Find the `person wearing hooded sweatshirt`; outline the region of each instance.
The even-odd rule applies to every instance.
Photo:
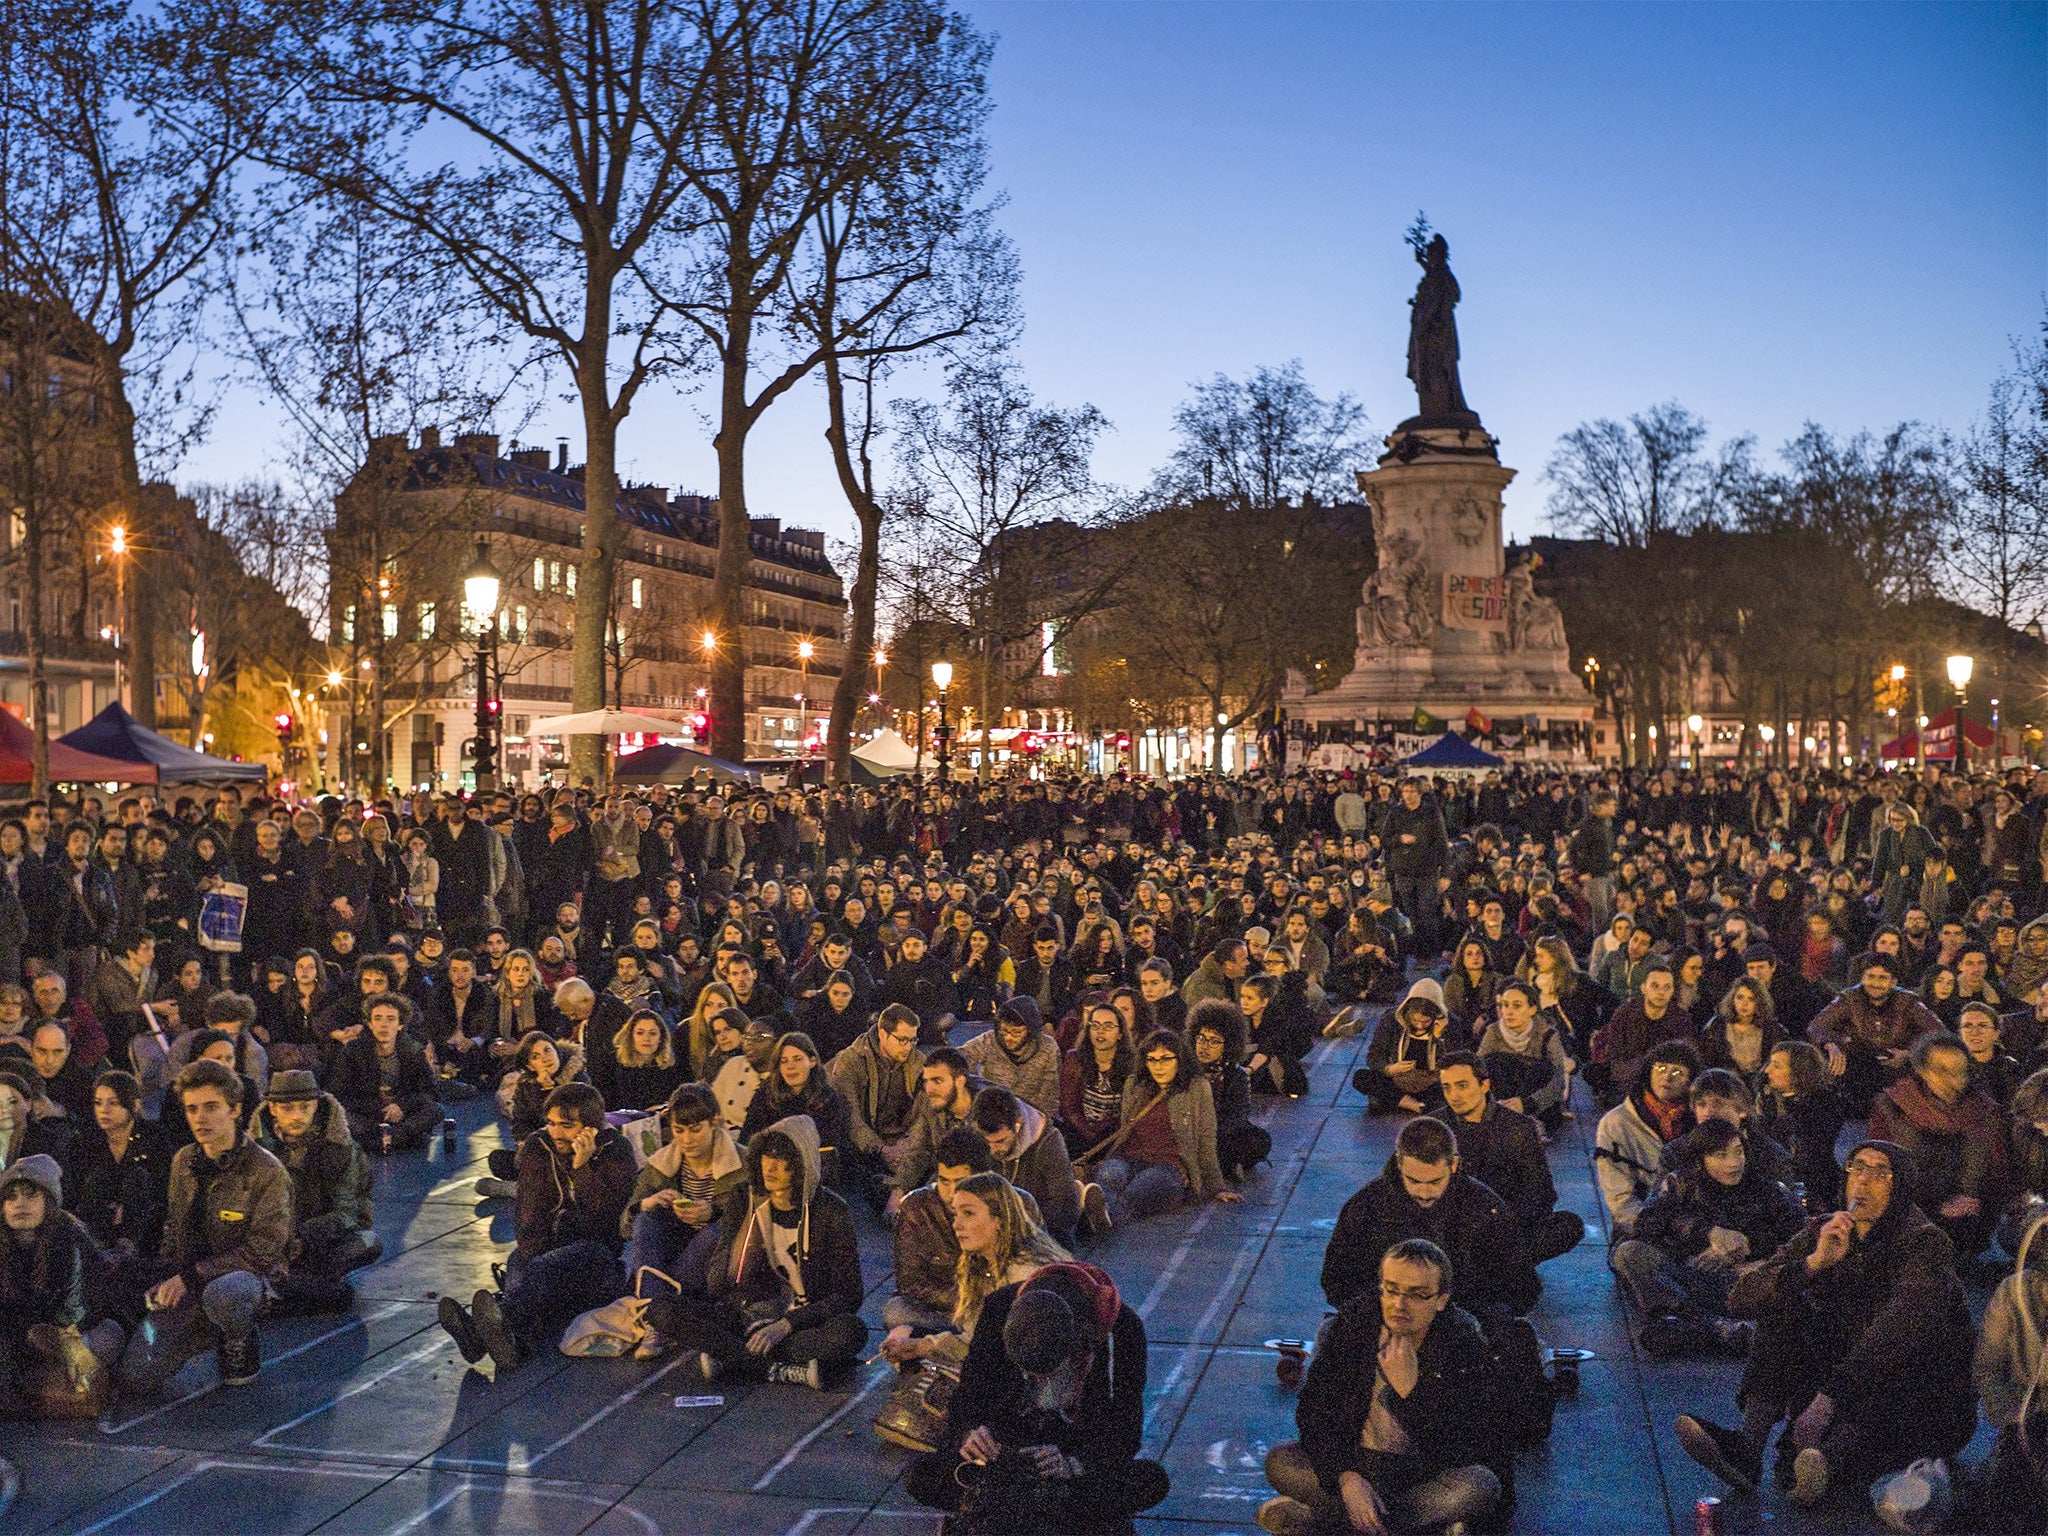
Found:
[[[1914,1203],[1912,1158],[1897,1144],[1866,1139],[1851,1152],[1845,1167],[1846,1209],[1811,1219],[1768,1258],[1745,1271],[1729,1292],[1729,1311],[1758,1321],[1758,1333],[1736,1397],[1743,1423],[1732,1429],[1691,1413],[1676,1420],[1677,1438],[1691,1457],[1733,1487],[1755,1490],[1770,1436],[1782,1420],[1790,1423],[1778,1450],[1778,1480],[1798,1506],[1816,1505],[1834,1485],[1863,1489],[1873,1477],[1922,1457],[1955,1457],[1975,1431],[1977,1412],[1971,1374],[1974,1331],[1948,1238]]]
[[[975,1073],[989,1083],[1005,1086],[1047,1118],[1058,1116],[1060,1101],[1060,1047],[1040,1018],[1036,1003],[1026,996],[1009,998],[998,1010],[994,1027],[966,1041],[960,1048]]]
[[[721,1224],[744,1199],[746,1175],[734,1138],[719,1115],[717,1100],[703,1084],[679,1085],[663,1111],[670,1139],[652,1155],[638,1173],[622,1222],[629,1241],[626,1259],[626,1283],[631,1288],[638,1270],[646,1265],[670,1277],[687,1290],[704,1293],[709,1285],[709,1266]],[[642,1344],[648,1357],[661,1351]]]
[[[1443,1104],[1438,1078],[1440,1058],[1461,1046],[1448,1036],[1449,1018],[1439,983],[1425,976],[1415,981],[1402,1001],[1382,1018],[1367,1046],[1366,1063],[1353,1074],[1353,1086],[1368,1097],[1370,1114],[1427,1113]]]
[[[1171,1486],[1163,1466],[1139,1456],[1144,1433],[1145,1325],[1121,1298],[1111,1277],[1090,1264],[1050,1263],[1027,1280],[1001,1287],[985,1299],[949,1410],[945,1443],[911,1468],[907,1489],[926,1507],[959,1512],[971,1485],[983,1485],[974,1498],[1015,1513],[1026,1500],[1035,1500],[1048,1529],[1079,1533],[1129,1532],[1133,1516],[1163,1500]]]
[[[2008,1180],[2006,1117],[1991,1095],[1968,1081],[1968,1050],[1957,1036],[1943,1033],[1925,1036],[1912,1047],[1912,1073],[1878,1094],[1868,1122],[1871,1138],[1898,1144],[1912,1156],[1915,1172],[1911,1194],[1921,1210],[1948,1234],[1961,1261],[1975,1260],[1989,1244],[2005,1199]]]
[[[981,1088],[973,1101],[967,1123],[986,1141],[995,1160],[994,1170],[1035,1199],[1044,1228],[1062,1245],[1070,1244],[1080,1213],[1079,1193],[1066,1143],[1045,1115],[1000,1084]]]
[[[726,1375],[748,1375],[822,1390],[827,1369],[857,1360],[868,1334],[859,1312],[864,1296],[859,1245],[848,1206],[822,1184],[817,1130],[808,1117],[799,1113],[773,1123],[753,1138],[746,1150],[747,1198],[721,1226],[707,1297],[662,1294],[647,1308],[648,1321],[672,1343],[697,1353],[699,1370],[708,1382]]]
[[[579,1314],[617,1298],[622,1288],[618,1257],[622,1244],[622,1220],[636,1175],[634,1157],[620,1132],[606,1123],[603,1097],[587,1083],[571,1082],[556,1087],[545,1100],[543,1126],[521,1142],[517,1157],[517,1245],[508,1263],[508,1286],[503,1295],[480,1288],[466,1311],[452,1296],[441,1297],[438,1319],[469,1364],[489,1353],[500,1371],[516,1369],[533,1351],[552,1341]]]
[[[275,1284],[280,1309],[289,1315],[346,1310],[354,1295],[343,1275],[378,1261],[383,1249],[373,1227],[372,1180],[368,1159],[352,1135],[348,1114],[334,1094],[320,1091],[311,1072],[294,1070],[276,1073],[251,1125],[250,1136],[284,1165],[293,1186],[294,1242],[287,1273]]]
[[[61,1172],[54,1158],[35,1153],[0,1171],[0,1398],[30,1415],[42,1416],[46,1408],[62,1404],[70,1416],[90,1416],[105,1401],[106,1370],[87,1347],[83,1329],[88,1317],[88,1270],[95,1245],[82,1224],[62,1208]]]
[[[1749,1160],[1741,1129],[1725,1120],[1709,1118],[1665,1151],[1674,1173],[1638,1212],[1632,1234],[1613,1249],[1609,1261],[1644,1321],[1640,1340],[1649,1354],[1662,1357],[1712,1342],[1738,1355],[1747,1349],[1752,1326],[1727,1316],[1727,1295],[1739,1264],[1775,1249],[1799,1227],[1803,1215],[1786,1191]]]

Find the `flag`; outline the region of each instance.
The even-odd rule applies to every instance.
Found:
[[[1418,704],[1413,711],[1412,728],[1415,734],[1441,735],[1448,729],[1445,721],[1431,714]]]
[[[1487,734],[1493,730],[1493,722],[1475,706],[1468,706],[1466,721],[1468,728],[1479,734]]]

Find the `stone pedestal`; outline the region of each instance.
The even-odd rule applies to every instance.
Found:
[[[1517,472],[1500,464],[1496,441],[1472,417],[1404,422],[1390,437],[1376,468],[1357,475],[1358,488],[1371,509],[1379,566],[1365,584],[1357,612],[1358,642],[1352,670],[1334,688],[1310,695],[1300,686],[1289,700],[1289,713],[1312,722],[1408,720],[1418,706],[1456,725],[1474,705],[1485,715],[1530,716],[1530,725],[1590,720],[1593,700],[1573,669],[1556,605],[1536,594],[1528,562],[1507,569],[1501,524],[1503,492]]]

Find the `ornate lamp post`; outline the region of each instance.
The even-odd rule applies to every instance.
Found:
[[[501,578],[491,560],[487,540],[478,539],[476,558],[464,576],[464,604],[479,629],[477,657],[477,696],[475,720],[475,788],[479,793],[495,789],[497,774],[497,726],[502,705],[495,688],[498,612]]]
[[[932,676],[939,695],[939,722],[935,730],[939,777],[943,783],[950,781],[950,752],[949,747],[951,732],[947,712],[947,694],[953,675],[953,665],[949,661],[941,660],[933,663]]]

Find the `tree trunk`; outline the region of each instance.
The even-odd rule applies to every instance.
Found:
[[[745,587],[751,564],[751,526],[744,479],[746,438],[750,425],[747,391],[747,360],[750,355],[752,316],[740,304],[734,304],[721,375],[719,430],[714,440],[719,472],[719,543],[714,572],[712,601],[716,642],[711,669],[711,729],[713,754],[729,761],[742,761],[746,745],[746,638]],[[743,290],[737,277],[728,290],[736,294]]]
[[[50,786],[49,767],[50,729],[45,651],[43,513],[41,508],[33,508],[25,519],[25,582],[27,606],[27,642],[29,681],[29,707],[33,715],[32,797],[47,800]]]
[[[848,782],[852,776],[851,741],[853,721],[860,708],[861,689],[873,661],[882,510],[854,465],[846,428],[842,371],[836,352],[826,357],[824,369],[828,403],[827,436],[841,488],[860,525],[855,579],[851,596],[850,628],[832,701],[826,744],[828,778],[833,782]]]
[[[608,373],[608,335],[611,322],[609,285],[594,276],[587,286],[583,352],[577,376],[587,442],[583,482],[585,512],[572,648],[572,701],[575,712],[602,709],[605,698],[605,642],[619,536],[616,424],[612,414]],[[571,780],[599,782],[604,770],[602,737],[577,735],[571,742]]]
[[[118,358],[105,359],[102,370],[116,453],[115,501],[110,510],[113,520],[127,528],[129,570],[125,588],[128,612],[120,617],[130,698],[128,708],[138,724],[154,729],[156,722],[157,637],[155,632],[156,598],[163,538],[145,509],[135,437],[136,417],[125,387],[125,369]]]

